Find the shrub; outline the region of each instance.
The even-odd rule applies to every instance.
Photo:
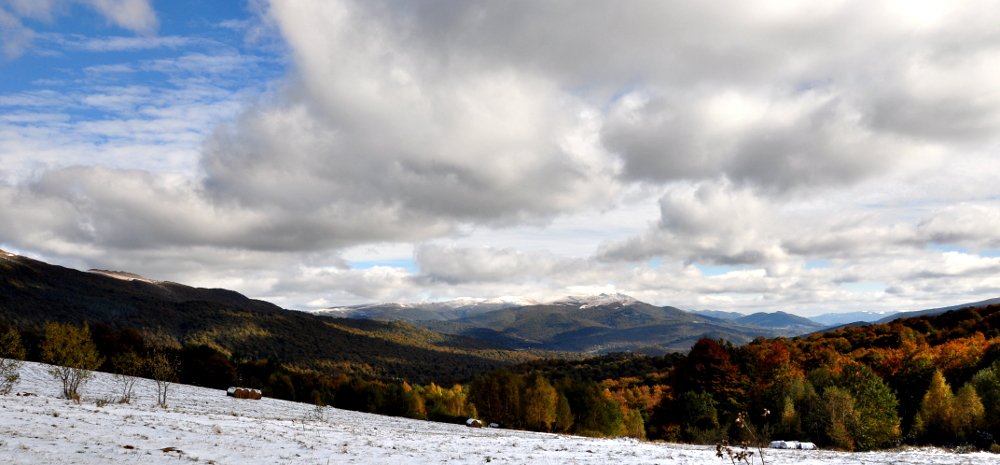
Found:
[[[23,359],[25,356],[25,350],[22,344],[19,333],[11,327],[6,333],[0,334],[0,394],[9,394],[20,378],[20,369],[23,364]]]

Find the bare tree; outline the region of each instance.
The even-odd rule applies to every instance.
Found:
[[[157,404],[161,407],[166,408],[168,391],[170,383],[176,380],[176,361],[168,355],[162,352],[157,352],[149,359],[148,366],[150,374],[156,384],[157,396]]]
[[[133,351],[129,351],[118,355],[113,360],[113,365],[116,379],[120,388],[121,395],[119,399],[119,403],[130,403],[133,395],[133,389],[139,377],[143,372],[148,361]]]

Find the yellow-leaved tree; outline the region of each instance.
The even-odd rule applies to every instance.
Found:
[[[950,386],[939,369],[933,373],[928,389],[922,399],[920,409],[914,420],[913,427],[914,434],[923,440],[933,442],[940,441],[951,432],[954,431],[954,396]]]
[[[44,328],[44,338],[41,345],[42,360],[54,366],[48,372],[62,383],[64,397],[79,402],[80,397],[79,390],[92,375],[92,371],[98,368],[103,362],[93,341],[87,323],[81,329],[67,323],[47,323]]]
[[[976,430],[984,427],[985,408],[972,384],[966,383],[958,392],[956,396],[954,405],[956,433],[960,441],[965,441],[972,437]]]
[[[524,403],[525,423],[528,428],[544,431],[551,431],[553,424],[556,420],[559,397],[558,393],[545,377],[537,373],[532,373],[527,380],[527,387],[524,394]]]
[[[0,394],[4,395],[9,394],[20,378],[20,371],[25,355],[25,351],[19,333],[13,328],[9,328],[7,332],[0,334]]]
[[[978,429],[983,427],[985,418],[985,408],[972,384],[968,383],[959,390],[957,395],[953,394],[950,386],[939,369],[932,376],[930,385],[922,400],[920,412],[916,416],[913,427],[914,433],[923,441],[936,444],[944,444],[956,441],[965,441]]]

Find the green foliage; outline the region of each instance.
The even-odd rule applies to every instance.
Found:
[[[554,431],[563,432],[570,432],[573,425],[574,420],[571,408],[568,399],[561,391],[558,396],[558,402],[556,410],[556,417],[553,426]]]
[[[625,431],[624,418],[620,405],[608,397],[604,388],[596,382],[565,379],[559,383],[567,399],[574,417],[572,432],[581,435],[597,437],[614,437],[621,436]]]
[[[522,392],[524,392],[524,379],[504,368],[487,373],[473,381],[470,385],[470,400],[475,406],[479,414],[486,420],[508,428],[520,428],[523,424]]]
[[[859,413],[855,407],[855,400],[849,392],[836,386],[829,386],[823,393],[821,407],[825,421],[823,436],[825,443],[837,449],[851,451],[855,448],[856,431],[859,426]]]
[[[672,420],[682,428],[684,441],[699,443],[713,443],[717,441],[719,433],[719,425],[715,403],[710,393],[706,392],[697,393],[689,391],[682,394],[673,404],[671,409],[674,413]]]
[[[91,376],[91,371],[100,367],[103,362],[94,343],[91,339],[88,325],[84,324],[82,329],[69,324],[57,323],[47,323],[45,327],[44,340],[41,347],[42,359],[46,362],[54,365],[49,371],[52,376],[62,382],[63,396],[67,399],[79,401],[79,389]]]
[[[548,358],[523,362],[507,368],[513,372],[524,375],[538,371],[550,379],[559,379],[564,377],[599,382],[609,379],[638,378],[649,384],[662,383],[660,379],[670,372],[677,362],[685,358],[684,354],[672,353],[661,356],[652,356],[640,354],[618,352],[576,360],[561,358]]]
[[[450,389],[444,389],[432,383],[421,391],[425,401],[426,416],[429,420],[459,423],[470,417],[474,417],[478,412],[471,411],[467,402],[468,389],[460,385],[455,385]]]
[[[993,365],[980,371],[974,375],[970,383],[977,393],[984,408],[984,427],[988,428],[999,433],[997,430],[1000,425],[1000,375],[997,368],[998,364],[996,361]]]
[[[821,413],[821,399],[810,381],[803,376],[799,375],[790,379],[785,387],[785,395],[780,411],[778,409],[776,434],[780,437],[796,440],[807,441],[818,441],[823,427],[823,421]]]
[[[844,367],[838,384],[855,399],[854,406],[858,413],[858,417],[853,439],[857,450],[869,450],[891,446],[893,442],[900,437],[899,420],[897,412],[898,401],[893,393],[885,383],[869,368],[860,364],[851,364]]]

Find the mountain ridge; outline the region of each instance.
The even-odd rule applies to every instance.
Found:
[[[657,307],[621,293],[603,294],[566,296],[536,305],[509,304],[516,299],[507,299],[508,305],[496,309],[473,308],[454,301],[399,304],[395,303],[369,304],[311,311],[315,314],[357,318],[372,318],[384,321],[400,320],[441,333],[468,336],[517,349],[537,349],[591,353],[606,353],[616,351],[633,351],[655,355],[685,351],[701,337],[721,338],[744,344],[759,336],[793,336],[821,327],[786,323],[772,327],[734,322],[691,313],[669,306]]]
[[[0,325],[39,330],[47,321],[110,326],[115,329],[127,328],[153,332],[158,336],[182,344],[207,345],[251,359],[270,359],[302,369],[316,370],[330,375],[345,374],[377,379],[406,379],[412,382],[453,382],[512,363],[540,358],[540,354],[524,351],[512,351],[492,343],[459,335],[440,334],[405,323],[323,317],[281,308],[271,303],[249,298],[232,290],[197,288],[169,282],[133,279],[126,275],[113,276],[63,267],[4,252],[0,257]],[[576,356],[544,352],[545,356]]]

